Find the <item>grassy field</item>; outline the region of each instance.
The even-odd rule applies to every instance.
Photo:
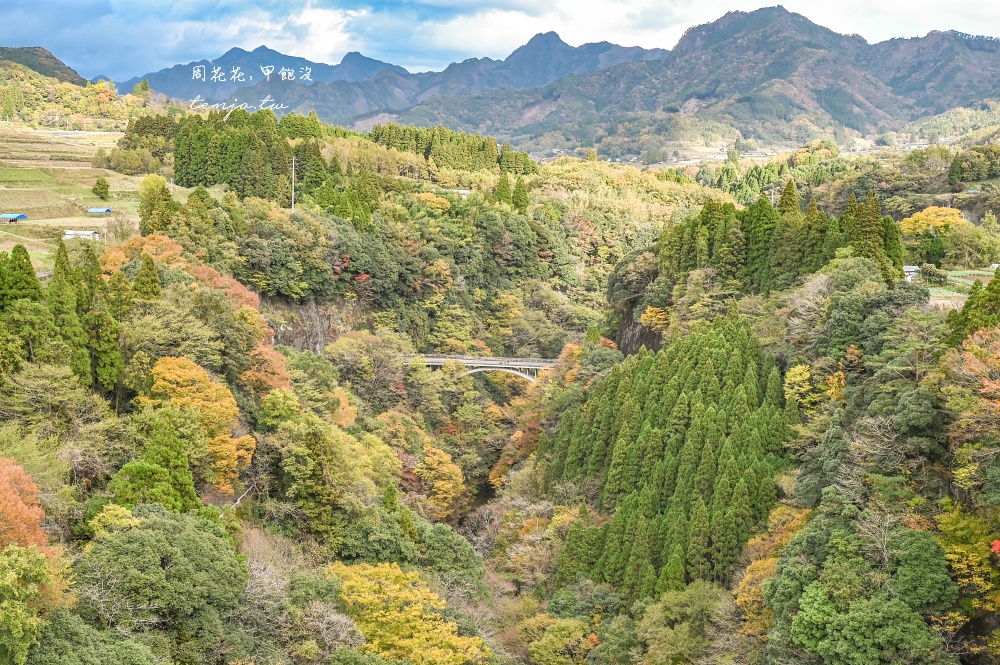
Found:
[[[99,148],[110,150],[121,134],[104,133],[40,131],[0,124],[0,213],[22,213],[28,215],[28,221],[0,225],[0,251],[9,251],[17,242],[26,245],[39,273],[51,268],[51,252],[65,229],[83,229],[104,232],[105,219],[87,215],[88,208],[109,207],[137,223],[139,177],[133,177],[91,167],[91,160]],[[105,177],[110,183],[112,197],[107,201],[101,200],[90,191],[98,177]]]

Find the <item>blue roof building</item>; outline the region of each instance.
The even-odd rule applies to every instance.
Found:
[[[87,210],[88,214],[109,214],[113,211],[109,208],[92,208]]]
[[[26,220],[28,219],[27,215],[20,213],[7,213],[3,214],[0,214],[0,220],[5,221],[9,223],[22,220]]]

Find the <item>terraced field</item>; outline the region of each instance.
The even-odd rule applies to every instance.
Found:
[[[22,213],[28,215],[28,221],[0,225],[0,251],[10,250],[16,242],[26,245],[40,273],[50,268],[50,254],[65,229],[83,229],[104,232],[106,220],[86,214],[90,207],[107,207],[137,223],[138,185],[141,179],[91,167],[92,158],[99,148],[110,150],[121,134],[97,132],[62,132],[40,131],[0,124],[0,213]],[[112,195],[110,201],[102,201],[92,193],[91,188],[98,177],[105,177],[110,183]]]

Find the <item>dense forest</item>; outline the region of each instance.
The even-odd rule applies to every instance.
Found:
[[[59,242],[51,275],[40,281],[22,244],[0,258],[0,660],[21,665],[280,665],[578,665],[991,663],[1000,657],[1000,499],[996,383],[1000,357],[1000,282],[982,269],[1000,260],[993,148],[977,139],[957,147],[933,146],[886,161],[841,156],[832,143],[817,142],[763,165],[739,157],[691,173],[569,158],[541,164],[491,138],[388,124],[364,134],[322,124],[315,116],[234,113],[135,116],[114,150],[94,156],[95,167],[140,175],[137,230],[118,229],[112,243]],[[559,361],[533,383],[500,371],[470,374],[457,362],[435,369],[410,356],[420,353],[547,358]]]

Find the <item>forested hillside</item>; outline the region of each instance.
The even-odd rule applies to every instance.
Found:
[[[12,53],[0,48],[0,118],[7,121],[16,120],[35,127],[51,127],[63,129],[123,129],[134,112],[151,105],[149,89],[132,91],[134,94],[120,94],[109,81],[81,86],[79,76],[71,77],[64,74],[66,66],[46,52],[41,53],[56,63],[42,65],[37,62],[32,51]]]
[[[322,123],[314,114],[133,112],[113,150],[94,150],[95,192],[125,211],[108,221],[109,242],[51,239],[51,275],[36,275],[37,256],[15,237],[0,263],[0,661],[26,665],[250,665],[550,665],[990,663],[1000,657],[1000,532],[995,381],[1000,357],[1000,282],[987,267],[1000,260],[996,154],[982,137],[887,158],[842,156],[831,142],[815,141],[765,164],[739,158],[690,170],[643,170],[588,158],[539,164],[502,141],[446,129],[380,124],[365,134]],[[416,354],[552,358],[535,383],[505,372],[470,373],[457,361],[430,368]],[[12,181],[24,166],[0,170]],[[52,100],[26,104],[29,115]]]

